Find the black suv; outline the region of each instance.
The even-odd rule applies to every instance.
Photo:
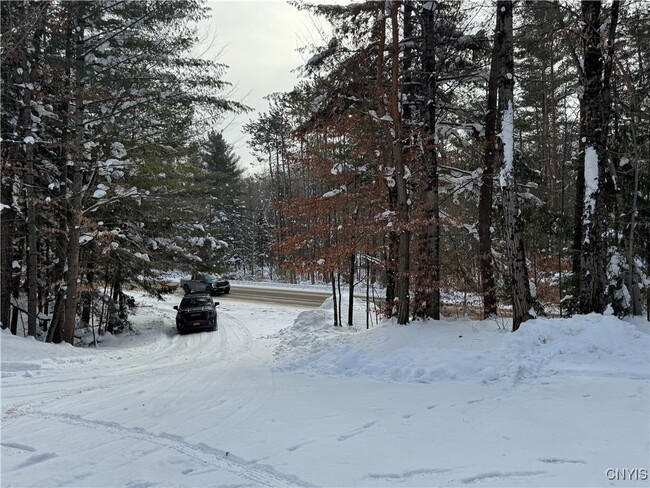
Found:
[[[180,279],[180,285],[186,294],[196,292],[204,292],[212,294],[222,293],[227,295],[230,291],[230,285],[229,281],[216,274],[196,274],[190,279]]]
[[[216,304],[208,293],[193,293],[184,296],[179,306],[173,306],[177,310],[176,323],[176,328],[180,334],[193,331],[217,331],[217,319]]]

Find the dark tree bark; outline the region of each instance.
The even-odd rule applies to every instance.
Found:
[[[492,198],[494,169],[496,164],[497,140],[497,102],[499,78],[499,44],[497,31],[494,41],[487,95],[487,106],[485,126],[485,142],[484,165],[480,191],[478,231],[479,237],[480,264],[483,295],[483,319],[497,315],[497,302],[491,242],[492,206]]]
[[[404,149],[399,94],[399,57],[400,53],[398,15],[400,1],[393,1],[390,6],[391,26],[392,33],[390,91],[388,95],[389,105],[388,110],[384,102],[386,94],[383,87],[385,35],[386,22],[384,13],[387,2],[383,1],[378,3],[379,9],[377,27],[377,75],[376,79],[377,113],[381,119],[389,113],[392,128],[382,121],[387,137],[391,142],[392,157],[394,165],[394,178],[395,182],[398,236],[396,290],[398,324],[405,324],[409,322],[410,298],[409,293],[410,271],[410,239],[407,183],[405,177]]]
[[[428,276],[423,296],[418,302],[424,301],[425,316],[436,320],[440,320],[440,244],[438,161],[436,143],[436,93],[437,87],[435,21],[436,2],[428,2],[422,6],[421,16],[423,41],[422,66],[423,77],[425,126],[423,135],[425,179],[424,185],[425,199],[424,205],[425,213],[426,231],[424,237],[424,249],[423,270]]]
[[[523,322],[531,318],[532,299],[530,289],[523,237],[524,225],[517,198],[514,170],[514,62],[513,35],[513,2],[509,0],[498,0],[497,5],[497,35],[501,57],[500,64],[499,108],[500,132],[498,150],[502,164],[500,176],[505,222],[507,257],[509,266],[513,307],[513,331],[516,331]]]
[[[395,184],[397,192],[397,212],[399,223],[398,270],[397,283],[398,307],[398,324],[405,324],[409,322],[410,308],[410,240],[409,217],[408,196],[404,158],[402,117],[400,112],[399,57],[400,52],[398,14],[400,1],[392,1],[391,6],[392,53],[390,105],[389,112],[393,121],[394,139],[392,145],[395,168]]]
[[[74,5],[76,12],[76,26],[75,33],[76,37],[75,60],[75,98],[74,117],[75,137],[74,144],[69,155],[73,173],[73,182],[69,213],[68,238],[68,271],[64,312],[64,320],[63,337],[66,342],[73,344],[76,321],[78,299],[77,282],[80,273],[79,260],[79,253],[80,249],[79,240],[81,233],[82,190],[83,178],[84,106],[84,41],[85,23],[84,19],[85,7],[85,2],[81,1]]]
[[[67,218],[69,207],[68,195],[69,183],[69,176],[68,155],[72,134],[70,127],[72,99],[74,46],[75,41],[73,32],[74,24],[69,14],[67,20],[65,39],[65,50],[66,70],[64,84],[66,97],[58,106],[61,123],[61,142],[57,150],[57,162],[60,170],[59,183],[59,198],[61,202],[61,213],[64,220],[62,226],[68,227]],[[64,341],[63,330],[64,326],[66,290],[65,281],[65,271],[67,263],[68,235],[64,232],[60,232],[57,237],[55,251],[57,258],[52,274],[52,294],[55,298],[51,322],[47,332],[46,342],[60,343]]]
[[[350,255],[349,266],[349,276],[348,280],[349,292],[348,314],[347,325],[352,327],[353,323],[353,315],[354,293],[355,282],[356,262],[356,256],[354,253]]]
[[[584,176],[586,120],[586,110],[585,97],[583,96],[579,101],[580,112],[578,154],[576,164],[576,190],[574,208],[573,242],[572,245],[572,270],[573,276],[572,285],[576,295],[579,295],[581,271],[581,252],[583,237],[583,223],[584,201],[585,183]]]
[[[14,205],[14,188],[22,168],[18,162],[22,159],[19,155],[20,148],[17,142],[19,138],[18,127],[3,112],[19,114],[20,93],[18,88],[22,82],[22,78],[19,74],[21,67],[20,41],[8,37],[4,37],[4,33],[19,33],[20,37],[24,35],[18,28],[21,4],[14,2],[3,2],[1,6],[2,10],[0,17],[2,23],[3,43],[12,41],[12,48],[2,51],[2,68],[0,72],[2,79],[2,104],[3,114],[1,118],[2,126],[3,142],[0,148],[0,185],[0,201],[2,205],[0,216],[0,319],[3,328],[10,328],[14,334],[12,307],[12,299],[20,283],[15,279],[21,275],[13,267],[14,261],[21,260],[16,237],[22,234],[18,232],[18,223],[19,215]]]
[[[396,231],[392,230],[388,232],[387,241],[384,247],[385,251],[385,256],[386,290],[384,313],[386,317],[392,317],[394,312],[396,296],[396,265],[398,242],[398,237]],[[389,209],[394,212],[397,197],[394,188],[388,188],[388,195]]]
[[[27,331],[29,336],[35,337],[37,328],[38,282],[38,258],[36,220],[36,200],[34,188],[34,135],[32,131],[31,109],[33,82],[31,74],[34,67],[34,59],[29,53],[34,53],[33,37],[26,35],[23,46],[21,59],[22,69],[23,96],[22,100],[21,119],[23,148],[25,163],[25,184],[27,215],[27,319],[28,326]],[[24,0],[22,12],[24,21],[30,20],[30,3]]]
[[[585,117],[584,194],[584,208],[582,218],[583,237],[581,247],[579,312],[584,313],[596,312],[603,313],[606,306],[605,288],[606,284],[605,270],[606,266],[606,218],[603,186],[607,159],[606,150],[603,86],[603,63],[601,47],[600,24],[601,1],[582,1],[582,19],[585,26],[584,89]]]
[[[0,279],[0,321],[3,328],[9,327],[11,314],[11,286],[13,270],[11,257],[13,246],[10,236],[14,234],[12,230],[14,221],[16,217],[16,213],[11,206],[11,186],[8,182],[8,173],[3,166],[2,170],[1,195],[1,202],[3,205],[3,209],[0,221],[1,228],[0,233],[0,264],[1,268]]]
[[[337,293],[335,276],[333,271],[331,272],[330,273],[330,278],[332,286],[333,302],[334,324],[335,327],[340,325],[339,324],[338,316],[337,299]]]
[[[18,321],[19,317],[22,312],[18,306],[13,306],[12,311],[10,325],[10,330],[13,335],[17,334]],[[14,300],[14,304],[18,303],[20,295],[19,296],[20,274],[16,273],[12,280],[12,296]]]

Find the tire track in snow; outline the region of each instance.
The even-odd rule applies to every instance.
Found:
[[[2,385],[5,394],[2,411],[2,422],[10,422],[23,416],[30,411],[36,410],[65,398],[98,390],[111,390],[132,383],[143,383],[164,377],[164,371],[172,371],[176,374],[182,373],[195,376],[199,362],[213,367],[219,364],[227,367],[248,356],[255,358],[251,353],[252,337],[246,325],[228,313],[222,312],[219,330],[215,332],[192,334],[180,336],[170,327],[159,328],[160,333],[152,341],[140,342],[136,336],[136,343],[120,348],[110,348],[95,350],[93,355],[82,358],[45,359],[42,363],[60,362],[66,366],[62,369],[58,368],[39,369],[39,375],[32,380],[32,385],[43,383],[37,394],[22,395],[19,391],[14,392],[13,378],[3,378]],[[41,368],[41,364],[20,362],[22,370]],[[78,372],[82,367],[85,371],[81,379]],[[17,389],[22,389],[23,384],[16,384]],[[164,312],[170,321],[172,315]]]
[[[476,475],[458,480],[462,484],[474,484],[486,481],[491,483],[494,480],[504,480],[508,478],[516,478],[533,477],[543,475],[547,473],[546,471],[529,471],[507,472],[498,472],[487,472],[478,474]],[[498,487],[498,482],[496,484]]]
[[[252,337],[248,328],[238,319],[226,312],[221,312],[221,324],[219,330],[223,332],[225,351],[228,355],[236,357],[244,353],[250,353],[252,346]]]
[[[101,430],[108,433],[147,442],[171,449],[181,454],[196,460],[208,466],[226,471],[242,478],[255,486],[295,488],[314,486],[296,477],[280,473],[270,466],[263,465],[250,462],[224,451],[214,448],[202,443],[194,444],[184,441],[180,437],[170,434],[156,434],[141,428],[130,428],[117,423],[85,419],[75,415],[41,412],[29,412],[28,416],[49,421],[61,422],[77,427],[82,427]]]

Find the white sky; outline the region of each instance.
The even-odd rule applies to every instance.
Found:
[[[232,97],[253,108],[253,112],[226,121],[224,136],[229,143],[234,145],[242,167],[252,169],[251,164],[256,163],[255,158],[250,154],[242,128],[245,123],[268,110],[268,101],[263,98],[271,93],[290,91],[299,79],[296,69],[311,57],[310,53],[299,54],[297,49],[310,43],[323,44],[318,29],[319,22],[305,12],[301,12],[284,1],[210,1],[206,3],[212,10],[212,21],[200,23],[200,31],[206,35],[206,45],[212,44],[204,56],[230,66],[224,78],[235,86]]]

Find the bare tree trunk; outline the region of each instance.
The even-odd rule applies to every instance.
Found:
[[[46,342],[51,343],[49,342],[59,343],[63,341],[62,331],[63,327],[64,306],[65,300],[65,292],[59,286],[55,296],[55,302],[53,308],[52,320],[48,329],[46,337]]]
[[[59,182],[59,199],[61,203],[61,211],[62,219],[61,226],[68,227],[69,196],[69,176],[68,155],[71,133],[70,127],[71,97],[73,83],[74,35],[73,30],[74,26],[69,14],[66,27],[65,46],[66,74],[64,82],[66,98],[58,105],[61,123],[61,142],[57,152],[58,165],[60,169]],[[60,343],[64,340],[63,333],[65,310],[65,277],[67,262],[67,253],[68,241],[66,233],[62,232],[57,236],[55,250],[58,258],[53,268],[51,278],[52,288],[50,292],[54,297],[54,303],[52,317],[46,336],[46,342]]]
[[[390,105],[389,112],[393,121],[394,139],[392,143],[393,158],[395,165],[395,185],[397,192],[397,212],[399,224],[398,265],[397,285],[398,305],[398,324],[405,324],[409,322],[410,299],[409,288],[410,276],[410,241],[408,197],[404,157],[402,125],[399,96],[399,55],[400,51],[399,40],[399,26],[398,21],[399,1],[393,0],[391,4],[392,53]]]
[[[353,323],[353,308],[354,298],[355,276],[356,260],[356,256],[353,252],[350,256],[349,279],[348,278],[349,293],[348,318],[347,325],[352,327]]]
[[[76,313],[78,300],[77,283],[79,275],[79,239],[81,232],[82,189],[83,167],[84,113],[83,109],[84,97],[84,74],[83,70],[84,56],[84,24],[85,2],[81,1],[75,4],[76,10],[76,25],[75,84],[75,106],[74,111],[75,137],[74,144],[69,158],[73,172],[73,184],[69,217],[68,238],[68,274],[66,282],[66,295],[63,337],[66,342],[73,344],[76,321]]]
[[[425,90],[424,102],[425,124],[424,164],[425,170],[425,223],[426,221],[424,269],[430,277],[426,282],[426,289],[424,293],[425,311],[426,316],[436,320],[440,320],[440,239],[438,161],[436,143],[436,106],[437,100],[436,93],[437,87],[435,25],[435,11],[437,6],[437,2],[428,2],[422,6],[422,25],[424,44],[422,59],[423,83]]]
[[[370,286],[371,282],[370,280],[371,268],[370,259],[366,256],[366,277],[365,275],[366,283],[366,328],[369,329],[370,317]]]
[[[634,252],[634,243],[636,228],[636,219],[638,208],[639,175],[637,158],[635,155],[634,160],[633,196],[630,211],[629,234],[622,240],[627,242],[625,251],[628,267],[625,281],[630,295],[629,311],[633,315],[642,315],[641,295],[638,280],[636,276],[636,266]],[[614,62],[616,30],[618,25],[618,17],[621,4],[620,0],[614,0],[612,3],[607,41],[607,54],[604,66],[602,97],[602,132],[604,140],[604,146],[607,147],[608,127],[611,119],[612,107],[612,91],[611,80]],[[607,167],[615,187],[617,203],[621,214],[624,210],[624,204],[615,167],[611,157],[607,157]],[[638,144],[636,136],[636,97],[634,91],[631,91],[630,111],[631,115],[630,127],[634,144],[634,153]]]
[[[339,271],[338,270],[336,275],[337,283],[337,290],[339,299],[338,302],[337,314],[338,314],[338,323],[341,327],[342,325],[342,316],[341,312],[342,308],[342,300],[341,279],[341,275]]]
[[[483,295],[483,319],[497,315],[497,302],[491,241],[492,207],[492,197],[494,168],[496,164],[497,137],[496,133],[497,121],[498,72],[500,72],[497,33],[494,42],[487,96],[487,107],[485,129],[485,142],[484,165],[480,191],[478,228],[481,276]]]
[[[334,323],[334,327],[339,326],[338,314],[337,299],[337,292],[336,285],[335,276],[333,271],[330,272],[330,277],[332,286],[333,302]]]
[[[509,264],[513,307],[513,331],[517,330],[521,323],[531,318],[532,299],[530,289],[523,237],[524,223],[518,204],[514,171],[514,60],[513,37],[513,4],[511,0],[498,0],[497,5],[497,35],[500,43],[501,67],[499,98],[499,109],[501,134],[499,139],[498,148],[502,163],[500,178],[505,219],[507,256]]]
[[[14,305],[12,311],[11,321],[10,326],[10,330],[13,335],[17,335],[17,329],[18,319],[21,313],[22,313],[18,307]],[[12,288],[12,296],[14,300],[14,304],[18,303],[19,297],[19,275],[16,275],[13,279],[14,282]]]
[[[398,229],[396,285],[398,324],[407,324],[409,319],[410,232],[409,228],[408,195],[405,178],[404,152],[402,138],[402,122],[399,107],[399,28],[397,19],[400,1],[391,1],[392,50],[390,105],[388,112],[384,102],[385,94],[383,86],[385,32],[386,22],[385,17],[386,1],[378,2],[379,7],[377,27],[377,68],[376,83],[378,114],[380,119],[389,113],[392,120],[392,130],[387,124],[382,122],[387,136],[392,142],[391,146],[394,165],[394,178],[395,182]]]
[[[635,157],[634,166],[634,182],[633,199],[631,211],[630,228],[628,239],[627,254],[627,260],[629,268],[627,272],[627,286],[631,296],[631,311],[632,315],[642,315],[643,311],[640,289],[636,274],[635,253],[634,251],[635,247],[636,215],[638,211],[639,174],[639,164]]]
[[[635,256],[635,243],[637,228],[637,217],[639,210],[640,173],[639,164],[640,155],[639,150],[640,145],[637,136],[637,126],[636,115],[638,111],[636,90],[629,82],[631,120],[630,125],[632,140],[634,147],[633,153],[634,153],[632,164],[634,165],[633,190],[632,201],[630,211],[629,233],[627,237],[626,256],[628,265],[627,276],[627,287],[631,296],[631,315],[643,315],[643,310],[642,298],[637,271]],[[650,256],[650,249],[645,253]]]
[[[16,212],[11,206],[12,195],[11,186],[8,181],[8,173],[3,166],[1,174],[1,201],[4,209],[1,216],[0,221],[1,228],[0,233],[0,264],[1,268],[0,279],[0,321],[3,328],[9,327],[11,314],[12,277],[13,273],[12,260],[13,245],[11,236],[15,235],[13,231],[14,223],[16,216]]]
[[[28,52],[34,52],[33,39],[29,36],[25,36],[21,59],[22,69],[23,95],[21,113],[22,136],[25,162],[25,184],[27,215],[27,310],[28,335],[35,337],[37,329],[38,279],[38,254],[36,232],[36,212],[35,205],[36,201],[34,187],[34,135],[31,129],[32,125],[31,112],[32,93],[33,85],[31,77],[33,64],[28,57]],[[30,3],[24,0],[22,12],[25,20],[30,18]]]
[[[585,193],[584,167],[586,120],[586,106],[584,95],[579,101],[580,110],[578,151],[576,167],[576,189],[574,209],[573,243],[572,248],[572,256],[573,288],[577,296],[579,293],[580,287],[581,265],[581,252],[583,236],[584,191]]]
[[[580,277],[580,253],[582,241],[582,218],[584,203],[584,189],[585,185],[584,181],[585,119],[586,108],[584,97],[579,97],[579,125],[578,148],[577,156],[575,159],[576,185],[574,205],[573,233],[571,250],[572,272],[571,286],[574,296],[579,295]],[[574,44],[568,36],[564,36],[566,48],[574,62],[574,67],[579,75],[580,82],[584,85],[584,67]],[[556,11],[556,20],[563,29],[567,29],[561,10],[561,6],[559,2],[552,2],[551,4]],[[582,33],[583,39],[586,35],[586,27]],[[564,184],[561,191],[564,193]],[[566,101],[565,103],[565,114],[566,112]],[[564,164],[561,169],[564,171]]]
[[[581,248],[579,309],[581,313],[604,312],[606,305],[605,289],[606,283],[605,269],[607,248],[605,230],[604,183],[605,167],[607,158],[606,153],[603,113],[603,69],[602,52],[600,46],[600,1],[582,1],[582,14],[586,32],[584,67],[584,97],[586,109],[585,119],[584,198],[584,207],[582,219],[583,237]]]

